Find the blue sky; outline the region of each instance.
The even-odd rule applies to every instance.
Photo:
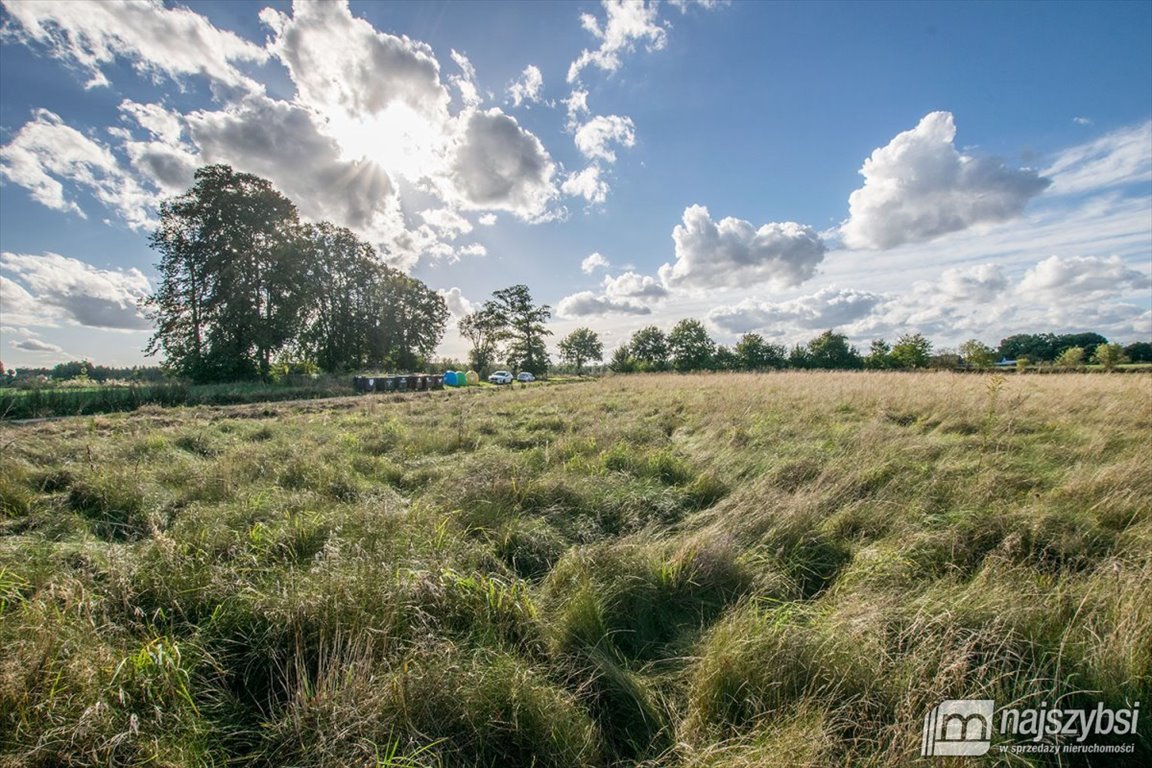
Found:
[[[10,366],[50,364],[76,356],[114,364],[141,364],[149,330],[134,303],[155,286],[154,254],[146,245],[157,201],[186,189],[196,166],[219,161],[269,178],[309,216],[349,226],[379,246],[386,259],[444,292],[457,315],[511,283],[527,283],[536,299],[553,307],[555,340],[580,325],[599,331],[610,350],[639,327],[697,317],[725,344],[752,330],[787,345],[836,327],[858,344],[920,330],[943,349],[974,337],[993,345],[1008,333],[1095,330],[1123,343],[1152,337],[1152,3],[485,3],[28,3],[0,0],[0,357]],[[440,353],[462,357],[467,348],[451,327]]]

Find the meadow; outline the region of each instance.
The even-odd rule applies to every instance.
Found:
[[[283,382],[270,383],[252,382],[204,384],[193,384],[177,381],[154,383],[86,384],[74,381],[55,385],[35,386],[24,388],[0,387],[0,420],[18,420],[132,411],[148,405],[164,406],[227,405],[343,396],[353,394],[351,378],[346,376],[298,376]]]
[[[1152,726],[1142,721],[1132,754],[1061,756],[991,753],[985,758],[919,758],[923,715],[941,699],[992,698],[1000,705],[1082,707],[1152,705],[1152,376],[791,372],[613,377],[591,382],[231,406],[161,408],[0,427],[0,766],[346,766],[736,768],[757,766],[1146,765],[1152,762]]]

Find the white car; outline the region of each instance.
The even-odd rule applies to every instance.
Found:
[[[488,382],[495,384],[510,384],[513,380],[512,372],[500,370],[495,372],[488,377]]]
[[[530,372],[525,371],[519,373],[516,377],[518,381],[523,382],[530,382],[535,381],[535,376]]]

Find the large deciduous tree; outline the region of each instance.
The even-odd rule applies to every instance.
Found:
[[[161,253],[159,287],[145,304],[157,327],[148,347],[149,354],[162,351],[173,371],[197,380],[248,378],[268,375],[273,357],[298,331],[303,297],[303,262],[297,234],[297,208],[266,180],[216,164],[197,170],[193,187],[183,195],[160,204],[160,226],[149,241]]]
[[[458,321],[458,329],[462,335],[471,342],[472,348],[469,353],[469,365],[484,376],[489,372],[498,354],[499,345],[505,337],[506,331],[502,317],[490,307],[486,306],[465,316]]]
[[[1124,355],[1123,349],[1119,344],[1111,343],[1100,343],[1094,350],[1092,358],[1095,363],[1105,368],[1105,370],[1110,371],[1118,365],[1128,361]]]
[[[966,364],[970,367],[982,369],[990,367],[995,363],[995,351],[979,340],[971,339],[961,343],[958,351]]]
[[[711,365],[715,349],[715,344],[700,321],[693,319],[683,319],[674,326],[667,336],[667,343],[670,357],[677,371],[694,371],[706,369]]]
[[[890,357],[895,367],[907,369],[926,368],[929,364],[932,346],[930,341],[919,332],[901,335],[891,350]]]
[[[1140,341],[1130,344],[1124,348],[1124,354],[1131,362],[1135,363],[1152,362],[1152,343]]]
[[[822,369],[853,369],[862,367],[862,359],[855,347],[850,346],[845,335],[829,330],[808,342],[807,349],[807,367]]]
[[[587,327],[574,329],[569,335],[559,342],[559,350],[562,359],[573,364],[578,375],[582,375],[583,364],[588,361],[603,359],[603,345],[596,333]]]
[[[263,179],[220,165],[201,168],[190,191],[161,205],[161,224],[150,242],[161,253],[159,286],[145,306],[158,327],[148,346],[149,353],[163,352],[171,371],[198,381],[268,377],[274,358],[280,355],[298,355],[332,373],[369,367],[416,370],[435,349],[447,323],[445,300],[421,282],[385,265],[373,247],[348,230],[326,223],[300,224],[294,205]]]
[[[301,341],[304,354],[321,368],[330,372],[361,369],[368,363],[368,325],[372,279],[380,265],[374,248],[347,229],[324,222],[304,227],[302,235],[306,238],[308,249],[308,275],[312,298],[307,309],[307,323]]]
[[[505,357],[509,366],[518,371],[527,371],[537,375],[545,373],[550,363],[544,338],[553,333],[544,326],[551,316],[551,308],[547,305],[534,306],[528,287],[522,283],[494,292],[492,301],[485,302],[485,310],[493,312],[500,320],[506,334]]]
[[[443,297],[418,280],[384,265],[378,265],[368,297],[368,366],[406,371],[418,370],[434,351],[442,336],[447,322],[448,311]]]
[[[639,369],[645,371],[655,371],[664,370],[668,363],[668,352],[667,339],[664,333],[656,326],[647,326],[634,332],[628,344],[628,348]]]
[[[740,368],[753,371],[774,368],[784,368],[787,364],[787,351],[783,346],[767,343],[761,335],[756,333],[745,333],[736,345],[734,351]]]
[[[863,358],[863,362],[865,367],[872,370],[883,370],[893,367],[892,350],[887,341],[882,338],[877,338],[871,342],[868,355]]]

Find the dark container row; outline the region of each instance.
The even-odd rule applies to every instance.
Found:
[[[418,374],[416,375],[363,376],[354,377],[353,383],[356,392],[385,392],[414,391],[440,389],[444,387],[443,374]]]

